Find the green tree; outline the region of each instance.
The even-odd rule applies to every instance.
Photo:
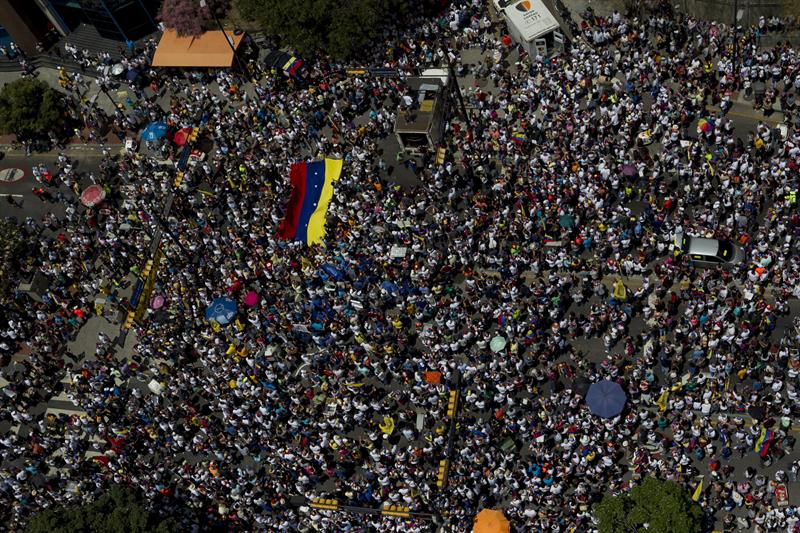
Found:
[[[680,486],[672,482],[649,477],[629,493],[618,496],[605,496],[593,509],[595,517],[598,521],[600,533],[636,533],[642,531],[649,533],[699,533],[701,529],[701,509]]]
[[[322,50],[338,58],[346,58],[360,48],[367,45],[380,34],[386,24],[396,21],[404,12],[407,6],[406,0],[308,0],[300,4],[295,0],[236,0],[239,12],[246,19],[258,21],[266,32],[286,40],[292,46],[305,53]]]
[[[171,518],[163,519],[154,513],[147,511],[144,499],[136,492],[126,487],[116,485],[89,505],[56,508],[44,511],[33,518],[26,528],[26,533],[169,533],[179,531],[176,521]]]
[[[24,242],[20,232],[20,228],[6,219],[0,218],[0,292],[4,292],[5,285],[11,283],[15,280],[18,269],[24,254]]]
[[[30,139],[53,129],[60,128],[64,120],[65,103],[62,94],[57,91],[41,80],[26,78],[21,78],[3,86],[0,92],[0,132],[5,134],[12,133],[17,135],[21,139]]]

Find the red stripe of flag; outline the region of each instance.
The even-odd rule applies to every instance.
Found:
[[[774,439],[774,432],[768,429],[765,436],[766,437],[761,445],[759,452],[760,457],[766,458],[770,447]]]
[[[287,204],[285,216],[279,227],[277,234],[282,239],[289,240],[294,238],[297,231],[300,213],[305,195],[306,179],[306,163],[302,162],[293,164],[290,170],[290,179],[292,186],[292,190],[288,204]]]
[[[295,59],[293,63],[292,63],[287,71],[290,76],[294,74],[300,67],[302,64],[302,60]]]

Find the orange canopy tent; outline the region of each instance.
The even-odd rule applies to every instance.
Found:
[[[152,61],[152,67],[231,67],[234,60],[234,54],[222,31],[208,31],[196,37],[180,37],[174,29],[166,29],[162,35]],[[245,34],[235,35],[228,31],[228,36],[232,41],[233,47],[238,49],[244,38]]]
[[[510,533],[510,524],[504,515],[501,510],[484,509],[475,517],[473,533]]]

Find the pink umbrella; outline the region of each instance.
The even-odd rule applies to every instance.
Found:
[[[246,294],[244,301],[244,304],[248,307],[253,307],[259,302],[259,296],[255,291],[251,291]]]
[[[150,307],[155,310],[162,308],[164,304],[165,300],[164,296],[160,295],[156,295],[151,301]]]
[[[105,190],[99,185],[94,185],[87,187],[82,193],[80,199],[81,203],[87,207],[93,207],[102,202],[105,198]]]

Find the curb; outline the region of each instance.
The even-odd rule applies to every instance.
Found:
[[[111,149],[114,152],[118,152],[123,145],[122,143],[109,143],[104,145],[94,144],[71,144],[60,150],[57,149],[44,152],[37,151],[32,153],[30,157],[48,155],[58,155],[59,153],[80,152],[89,153],[94,152],[101,153],[104,146]],[[26,151],[11,144],[0,144],[0,150],[7,156],[23,156],[27,155]]]

